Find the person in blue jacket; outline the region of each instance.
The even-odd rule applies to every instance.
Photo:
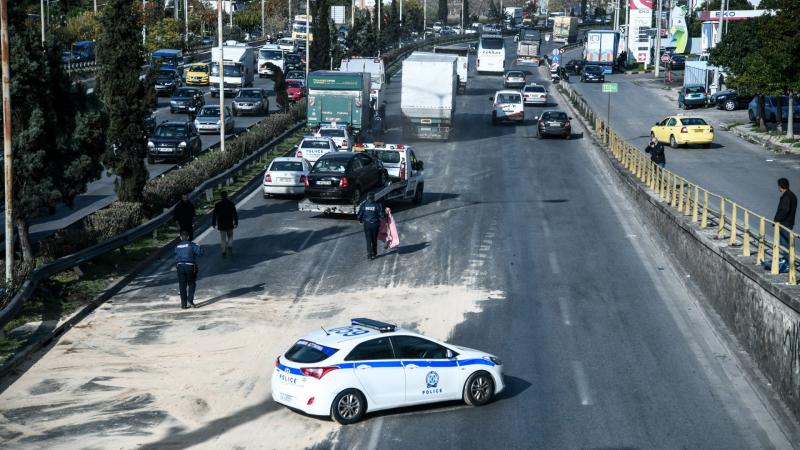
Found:
[[[198,272],[197,258],[203,254],[202,247],[191,241],[188,230],[184,229],[180,231],[180,242],[176,245],[175,252],[176,264],[181,302],[181,309],[196,308],[194,297]]]
[[[359,222],[363,224],[366,240],[369,260],[374,260],[377,256],[377,239],[381,220],[385,214],[383,205],[375,200],[375,193],[369,193],[366,201],[360,205],[357,215]]]

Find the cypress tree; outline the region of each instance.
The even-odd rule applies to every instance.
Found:
[[[330,63],[330,31],[329,24],[330,20],[329,7],[327,0],[317,0],[316,5],[316,11],[314,15],[314,22],[313,39],[310,50],[310,68],[315,70],[328,68]]]

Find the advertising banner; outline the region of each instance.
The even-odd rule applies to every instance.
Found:
[[[638,62],[650,64],[650,40],[647,34],[647,30],[652,28],[653,6],[653,0],[629,0],[630,12],[630,38],[628,41],[630,55]]]

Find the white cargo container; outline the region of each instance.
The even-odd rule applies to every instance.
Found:
[[[405,132],[420,138],[443,139],[448,139],[452,129],[458,80],[456,65],[459,58],[455,55],[415,52],[402,63],[401,108]]]

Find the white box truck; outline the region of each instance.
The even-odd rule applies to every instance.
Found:
[[[433,139],[448,139],[452,130],[458,79],[456,66],[458,59],[456,55],[415,52],[402,62],[401,109],[405,133],[409,136]]]
[[[238,93],[241,88],[251,86],[253,82],[256,69],[256,62],[253,48],[249,47],[245,44],[228,41],[223,47],[221,52],[219,47],[212,48],[210,65],[211,71],[209,81],[211,94],[215,97],[219,95],[220,72],[219,67],[220,59],[223,59],[223,64],[224,89],[225,93]]]
[[[464,43],[462,44],[457,44],[441,46],[434,46],[433,52],[437,54],[447,54],[456,55],[458,58],[457,68],[458,82],[458,94],[465,94],[468,79],[469,67],[469,44]]]
[[[381,99],[382,88],[385,82],[385,69],[383,59],[379,57],[354,57],[356,58],[343,59],[338,70],[342,72],[362,72],[369,73],[371,82],[370,87],[370,99],[375,101],[375,109],[379,108]]]

